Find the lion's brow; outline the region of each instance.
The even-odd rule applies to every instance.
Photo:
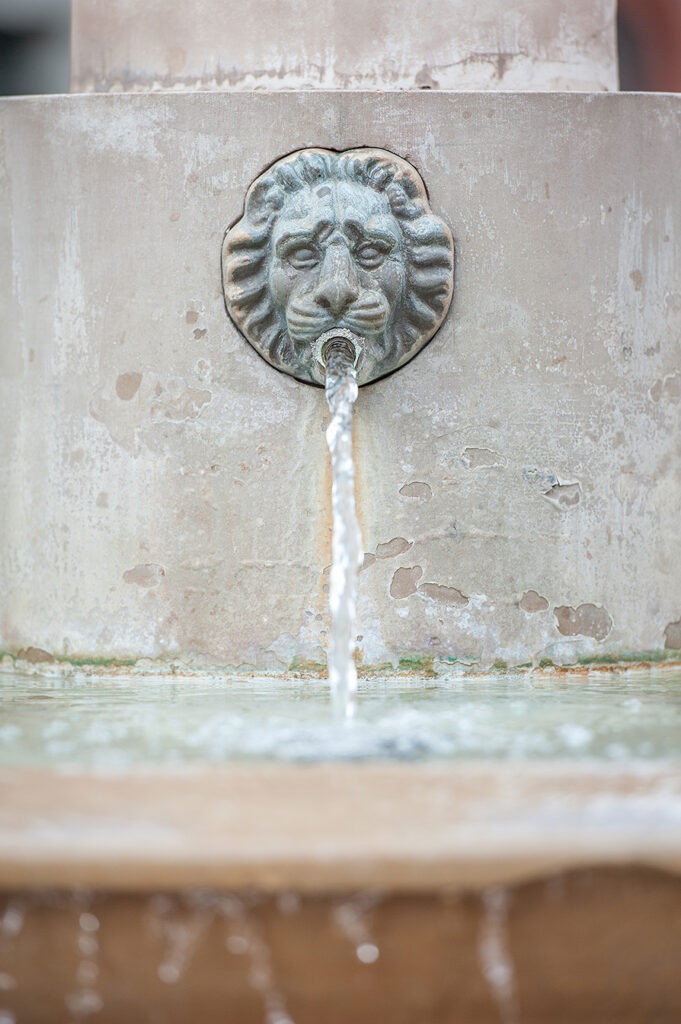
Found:
[[[311,242],[319,240],[322,237],[329,234],[332,229],[332,225],[329,221],[325,220],[309,226],[297,228],[290,228],[284,231],[277,241],[275,247],[277,254],[280,254],[281,250],[286,247],[292,242]]]
[[[388,228],[373,224],[369,221],[363,221],[353,216],[351,217],[346,217],[343,222],[343,230],[348,234],[355,234],[359,240],[365,238],[372,240],[378,240],[387,242],[394,244],[395,240],[395,236]]]

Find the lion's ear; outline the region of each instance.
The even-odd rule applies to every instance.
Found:
[[[258,179],[251,187],[247,195],[245,212],[249,221],[258,226],[262,226],[270,221],[280,210],[284,201],[284,196],[280,188],[272,178]]]

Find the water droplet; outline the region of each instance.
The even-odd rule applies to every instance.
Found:
[[[0,929],[7,936],[15,937],[19,935],[23,927],[25,913],[24,908],[16,904],[9,904],[7,907],[0,923]]]
[[[76,974],[77,982],[85,987],[92,986],[96,984],[99,974],[99,969],[96,963],[88,960],[83,960],[79,965]]]
[[[87,957],[92,957],[96,955],[99,949],[97,938],[91,935],[83,934],[78,937],[78,947],[82,956]]]
[[[356,952],[357,957],[362,963],[369,964],[375,963],[379,957],[379,948],[375,945],[371,943],[363,943],[357,947]]]
[[[242,955],[248,953],[249,949],[249,945],[248,940],[241,936],[235,935],[230,935],[225,942],[230,953],[237,955]]]
[[[166,962],[159,965],[157,972],[161,981],[168,984],[174,984],[179,981],[181,974],[181,970],[177,964],[170,962]]]
[[[98,919],[94,914],[85,912],[80,915],[79,920],[79,925],[82,930],[86,932],[95,932],[100,928],[100,923]]]
[[[300,911],[301,902],[300,897],[297,893],[289,892],[284,892],[279,895],[277,899],[277,906],[280,912],[285,915],[293,915]]]
[[[66,997],[66,1004],[69,1012],[77,1016],[98,1013],[103,1007],[103,1001],[100,995],[95,991],[83,989],[83,990],[71,994]]]

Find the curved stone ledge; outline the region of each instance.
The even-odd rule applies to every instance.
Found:
[[[449,765],[237,765],[111,773],[73,770],[0,769],[3,800],[0,809],[0,889],[79,888],[126,892],[199,887],[268,891],[334,892],[378,888],[385,891],[454,892],[523,882],[557,872],[588,867],[643,865],[681,875],[681,773],[676,762],[630,768],[549,762],[508,765],[490,762]]]

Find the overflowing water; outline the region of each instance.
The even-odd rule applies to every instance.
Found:
[[[510,893],[503,887],[495,886],[484,891],[482,896],[484,911],[481,934],[479,941],[479,957],[482,973],[489,985],[498,1006],[501,1024],[517,1024],[519,1017],[515,993],[514,970],[507,933]]]
[[[336,717],[351,718],[355,712],[357,677],[354,659],[356,606],[359,568],[362,560],[362,545],[355,505],[355,477],[352,447],[352,426],[353,406],[359,392],[353,358],[344,344],[330,348],[326,360],[325,392],[331,415],[331,420],[326,435],[331,457],[332,479],[332,564],[330,586],[331,629],[328,654],[328,671]]]
[[[432,680],[386,677],[359,680],[362,714],[348,724],[328,717],[328,684],[318,679],[297,680],[259,677],[165,679],[88,677],[85,673],[67,678],[0,674],[0,766],[68,765],[117,770],[144,764],[164,765],[274,760],[301,762],[388,760],[407,761],[495,759],[510,762],[556,759],[575,761],[589,759],[621,764],[675,759],[681,757],[681,672],[654,671],[596,677],[503,676],[483,679],[445,678]]]

